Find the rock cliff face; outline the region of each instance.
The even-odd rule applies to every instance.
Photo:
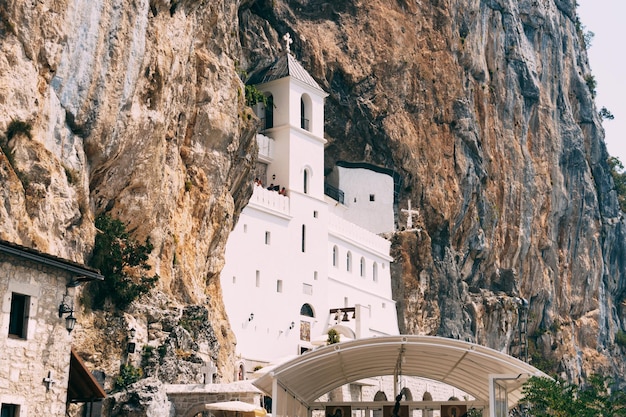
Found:
[[[295,52],[331,96],[327,99],[327,167],[337,159],[362,160],[395,169],[404,177],[402,201],[419,202],[421,231],[402,231],[394,237],[396,289],[403,332],[424,333],[471,340],[518,355],[520,298],[528,300],[528,346],[536,364],[574,379],[596,371],[624,375],[624,348],[615,344],[615,334],[625,326],[624,222],[610,178],[601,124],[593,103],[593,84],[573,1],[362,1],[334,2],[301,0],[292,2],[258,1],[241,13],[242,45],[252,67],[267,59],[258,51],[273,49],[267,27],[295,34]]]
[[[28,122],[33,128],[4,139],[0,159],[0,238],[71,259],[87,262],[95,234],[93,219],[104,211],[122,220],[140,242],[149,237],[155,248],[149,261],[160,278],[157,294],[144,300],[111,332],[103,315],[84,312],[76,341],[91,363],[112,373],[122,351],[102,352],[102,339],[121,341],[129,324],[138,326],[143,341],[183,340],[178,325],[159,326],[162,317],[185,317],[185,305],[204,305],[211,328],[204,330],[204,353],[216,359],[225,381],[234,373],[227,365],[234,343],[222,305],[218,279],[226,238],[251,192],[250,170],[256,154],[255,121],[243,100],[242,70],[251,72],[272,61],[281,50],[279,39],[287,31],[295,40],[291,50],[330,95],[327,100],[327,169],[338,159],[369,162],[397,170],[403,178],[401,205],[409,198],[420,207],[419,231],[402,231],[394,237],[396,287],[402,331],[470,339],[498,349],[515,351],[519,297],[529,300],[529,340],[532,353],[573,379],[600,370],[625,375],[624,347],[615,344],[615,334],[626,327],[625,226],[609,174],[601,124],[594,107],[590,71],[577,23],[574,0],[444,0],[392,1],[252,0],[248,1],[156,0],[42,0],[35,2],[0,0],[0,134],[4,135],[12,119]]]

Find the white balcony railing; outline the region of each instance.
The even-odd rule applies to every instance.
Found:
[[[281,195],[276,191],[270,190],[255,184],[253,194],[249,201],[249,205],[256,205],[282,214],[289,215],[289,197]]]
[[[378,252],[388,256],[390,249],[390,241],[383,238],[372,232],[333,214],[329,212],[329,232],[331,233],[351,240],[357,242]]]
[[[259,157],[266,160],[272,160],[274,151],[274,139],[271,138],[260,133],[257,133],[257,140],[259,151]]]

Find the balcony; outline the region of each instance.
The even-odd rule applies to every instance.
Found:
[[[273,212],[289,216],[289,197],[280,194],[276,191],[270,190],[256,184],[254,187],[253,193],[249,201],[249,205],[259,208],[272,211]]]
[[[271,138],[260,133],[257,133],[257,142],[259,150],[259,158],[263,161],[268,163],[272,162],[273,158],[274,150],[274,139]]]
[[[344,204],[344,192],[337,188],[327,183],[324,183],[324,194],[338,202],[342,204]]]

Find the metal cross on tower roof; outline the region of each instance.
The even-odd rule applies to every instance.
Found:
[[[289,33],[285,33],[284,37],[283,35],[283,39],[285,42],[285,48],[287,53],[290,53],[290,46],[293,42]]]

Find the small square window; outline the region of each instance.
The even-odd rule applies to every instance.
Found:
[[[374,202],[375,200],[375,196],[374,194],[370,194],[369,196],[369,200],[370,202]]]
[[[11,305],[9,325],[9,335],[16,338],[26,339],[30,300],[30,297],[26,295],[16,293],[12,293],[11,298]]]
[[[19,417],[19,405],[13,404],[2,404],[0,415],[2,417]]]

